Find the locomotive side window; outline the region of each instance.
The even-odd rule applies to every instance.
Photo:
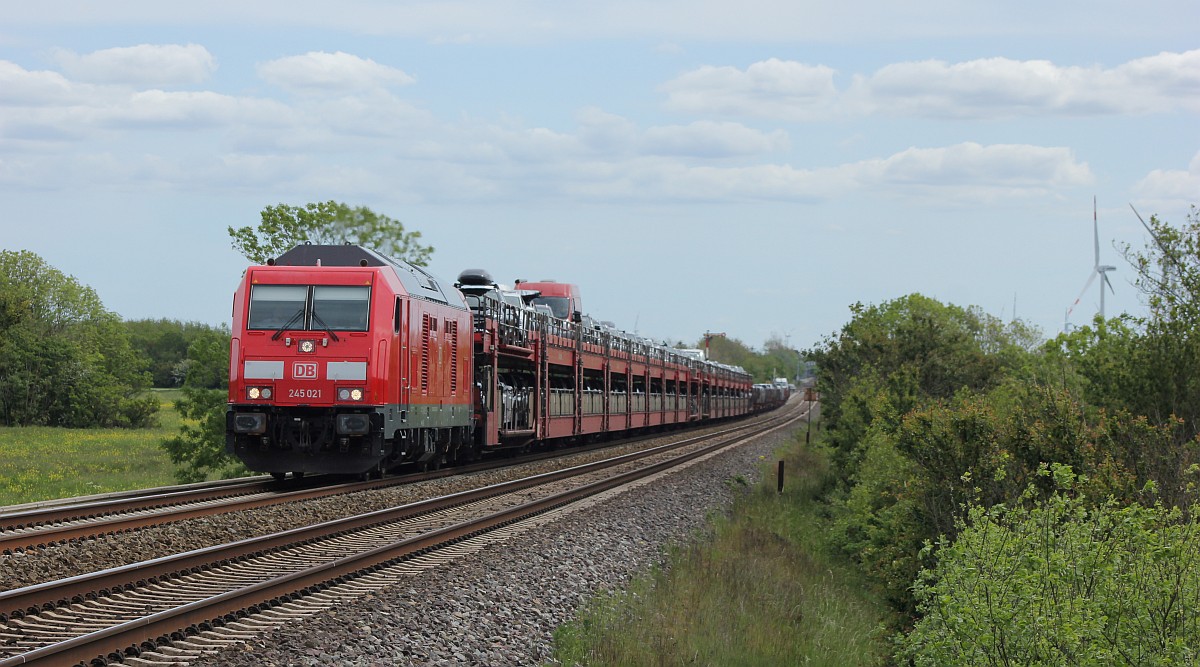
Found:
[[[304,313],[308,290],[307,286],[291,285],[253,285],[251,292],[251,301],[247,328],[268,330],[288,327],[301,328],[304,324]]]
[[[313,286],[311,329],[326,329],[334,331],[366,331],[368,327],[370,288],[366,286]]]

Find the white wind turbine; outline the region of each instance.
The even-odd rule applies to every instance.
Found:
[[[1066,316],[1068,320],[1071,313],[1080,302],[1083,296],[1098,276],[1101,278],[1100,293],[1100,306],[1099,310],[1101,319],[1105,320],[1105,294],[1104,290],[1105,284],[1115,294],[1111,283],[1106,274],[1107,272],[1116,270],[1115,266],[1100,264],[1098,225],[1096,213],[1096,200],[1094,196],[1093,222],[1094,226],[1094,267],[1082,290],[1068,310]]]

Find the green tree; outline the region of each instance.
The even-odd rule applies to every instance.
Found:
[[[258,227],[228,228],[233,247],[250,260],[260,264],[306,242],[317,244],[355,243],[418,266],[427,266],[433,247],[420,245],[421,234],[417,231],[406,232],[403,223],[362,206],[353,208],[341,202],[328,201],[308,204],[302,207],[283,204],[264,207]]]
[[[200,335],[213,330],[212,326],[196,322],[184,322],[168,319],[124,321],[124,326],[129,336],[131,345],[148,359],[154,386],[164,388],[181,387],[186,377],[189,345]],[[213,384],[208,388],[216,388],[221,385]]]
[[[45,263],[38,255],[27,251],[0,251],[0,423],[11,425],[46,425],[79,427],[102,426],[139,427],[151,424],[158,406],[155,398],[145,395],[151,377],[144,371],[145,361],[132,347],[118,317],[105,309],[95,291]]]
[[[1152,237],[1143,251],[1134,251],[1126,245],[1123,253],[1136,272],[1136,284],[1150,306],[1149,316],[1141,318],[1127,316],[1101,321],[1061,335],[1046,346],[1046,357],[1065,372],[1077,376],[1082,395],[1090,403],[1114,411],[1123,409],[1145,416],[1157,424],[1167,424],[1180,419],[1189,438],[1200,434],[1200,336],[1195,332],[1200,331],[1200,214],[1194,206],[1184,227],[1175,229],[1152,215],[1148,226]]]
[[[230,333],[223,330],[212,330],[198,335],[188,348],[188,369],[182,396],[176,403],[176,408],[188,422],[182,424],[178,435],[163,441],[162,446],[177,466],[175,477],[183,483],[202,481],[212,476],[223,478],[234,477],[246,474],[246,469],[225,451],[225,415],[227,410]]]
[[[1176,229],[1153,215],[1148,224],[1152,237],[1143,251],[1133,252],[1127,245],[1124,254],[1136,271],[1135,283],[1150,306],[1149,316],[1131,323],[1119,338],[1108,335],[1108,340],[1099,340],[1109,332],[1101,330],[1093,338],[1089,357],[1103,351],[1111,361],[1103,366],[1094,363],[1088,369],[1095,396],[1103,396],[1106,403],[1115,402],[1114,395],[1123,395],[1125,406],[1161,424],[1179,418],[1191,436],[1200,435],[1200,334],[1200,233],[1200,211],[1193,205],[1184,225]],[[1106,329],[1113,329],[1111,320]]]
[[[1029,329],[1020,323],[1004,324],[976,309],[963,309],[915,293],[877,306],[853,305],[853,319],[835,336],[827,337],[822,344],[804,355],[818,365],[818,386],[822,399],[822,416],[845,480],[853,479],[859,445],[875,414],[902,415],[929,399],[947,399],[964,390],[981,392],[1000,385],[1010,368],[1020,365],[1033,341]],[[888,396],[886,413],[863,401],[873,401],[880,391]],[[864,381],[870,385],[866,389],[856,386]]]
[[[1180,228],[1173,227],[1156,216],[1151,216],[1147,229],[1151,236],[1143,250],[1134,250],[1130,244],[1123,245],[1122,254],[1138,274],[1134,284],[1146,297],[1154,320],[1195,322],[1200,319],[1200,209],[1193,205],[1188,215],[1186,224]]]
[[[764,343],[762,354],[755,354],[753,359],[749,360],[746,368],[758,382],[768,382],[780,377],[785,378],[790,382],[794,382],[800,365],[800,356],[798,351],[789,347],[785,341],[777,336],[773,336]]]

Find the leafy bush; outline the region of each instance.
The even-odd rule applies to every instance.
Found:
[[[922,619],[899,642],[899,656],[918,666],[988,665],[1195,665],[1200,655],[1200,532],[1194,510],[1187,519],[1179,509],[1135,504],[1124,506],[1111,500],[1095,506],[1083,497],[1058,491],[1035,505],[972,507],[955,540],[939,540],[936,566],[923,572],[914,589]],[[1055,466],[1053,475],[1070,486],[1073,475],[1067,467]]]
[[[247,474],[247,469],[225,451],[225,416],[228,406],[228,374],[230,347],[230,333],[225,330],[214,330],[198,335],[188,349],[188,372],[181,398],[176,401],[175,407],[185,419],[177,435],[162,442],[162,447],[177,466],[176,478],[183,483],[201,481],[211,476],[226,478]],[[210,389],[215,385],[222,388]]]
[[[967,506],[989,507],[1013,503],[1024,494],[1044,499],[1056,490],[1053,480],[1039,473],[1048,464],[1067,466],[1085,475],[1075,486],[1075,492],[1098,503],[1111,498],[1123,503],[1159,500],[1168,506],[1186,507],[1197,501],[1195,485],[1200,449],[1195,441],[1184,441],[1179,425],[1155,426],[1125,413],[1110,416],[1102,412],[1087,416],[1088,411],[1064,392],[1029,387],[1015,403],[1003,397],[965,395],[950,401],[938,401],[908,412],[895,427],[888,420],[876,420],[860,444],[862,458],[852,487],[835,503],[837,540],[847,554],[862,564],[898,610],[914,612],[910,586],[919,568],[918,553],[925,542],[956,537]]]
[[[1033,333],[1018,322],[1005,325],[975,309],[965,309],[941,303],[917,293],[877,306],[853,305],[854,318],[835,336],[828,337],[822,345],[806,354],[820,368],[818,384],[830,442],[835,448],[845,483],[853,483],[857,457],[854,453],[876,415],[902,415],[930,399],[949,399],[963,391],[984,392],[1000,385],[1010,367],[1021,362],[1032,345]]]
[[[917,554],[930,536],[921,508],[924,493],[917,487],[921,482],[911,461],[896,448],[894,438],[876,427],[865,436],[865,452],[857,482],[835,503],[832,542],[857,563],[894,608],[906,612],[914,610],[909,587],[919,571]]]

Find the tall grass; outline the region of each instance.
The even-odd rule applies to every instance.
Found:
[[[775,493],[774,461],[763,482],[739,499],[730,518],[715,519],[711,537],[672,553],[668,567],[637,581],[625,592],[595,600],[579,618],[556,632],[556,658],[566,665],[713,665],[744,666],[784,665],[845,666],[882,664],[888,652],[886,606],[873,598],[850,566],[841,564],[827,547],[819,500],[829,479],[827,457],[819,447],[809,447],[798,440],[782,452],[788,476],[784,494]]]
[[[144,429],[75,429],[44,427],[0,427],[0,506],[51,499],[173,484],[173,465],[159,444],[164,438],[177,434],[181,421],[172,404],[180,392],[171,390],[154,390],[161,403],[157,427]]]

